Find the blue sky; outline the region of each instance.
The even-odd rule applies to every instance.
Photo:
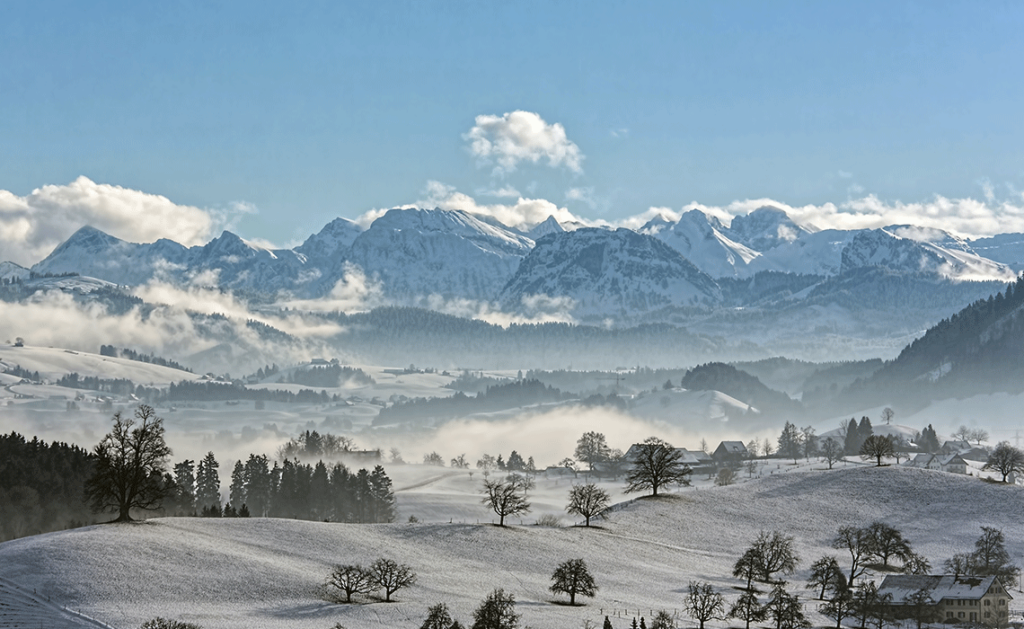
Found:
[[[79,177],[167,197],[176,204],[229,213],[243,201],[250,210],[232,220],[241,235],[283,243],[307,236],[332,218],[425,200],[434,181],[486,203],[512,202],[486,192],[512,188],[526,198],[546,199],[583,217],[613,221],[659,206],[678,210],[691,202],[720,207],[746,199],[772,198],[792,206],[834,204],[874,194],[886,207],[942,197],[1024,205],[1024,4],[1017,2],[519,2],[87,3],[8,0],[0,4],[0,188],[20,197],[45,184],[67,184]],[[561,128],[580,156],[577,168],[542,157],[496,173],[497,162],[472,155],[467,137],[480,115],[499,117],[520,109]]]

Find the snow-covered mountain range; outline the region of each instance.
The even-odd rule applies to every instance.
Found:
[[[1024,268],[1024,234],[1007,234],[971,242],[941,230],[899,225],[879,229],[823,230],[794,222],[781,208],[763,207],[733,219],[729,225],[697,209],[685,213],[675,223],[659,217],[637,230],[564,226],[551,217],[525,232],[461,210],[391,209],[365,229],[351,220],[337,217],[295,249],[267,249],[226,231],[205,245],[186,247],[164,238],[148,244],[128,243],[87,225],[29,270],[37,275],[75,273],[130,287],[157,280],[179,284],[194,283],[280,298],[313,298],[327,294],[354,268],[360,268],[392,304],[422,304],[428,297],[496,302],[514,310],[538,295],[576,305],[572,315],[587,319],[640,320],[666,308],[715,307],[722,303],[723,281],[753,279],[760,272],[819,276],[822,282],[871,266],[951,284],[967,280],[1008,281]],[[6,262],[0,269],[5,279],[25,277],[28,271]]]

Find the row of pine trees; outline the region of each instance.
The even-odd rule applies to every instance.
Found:
[[[246,462],[238,460],[232,469],[227,505],[221,506],[221,484],[216,457],[210,451],[198,464],[188,459],[175,465],[173,476],[168,474],[166,480],[170,490],[164,504],[164,512],[170,515],[250,515],[254,517],[273,517],[336,522],[371,523],[392,522],[395,517],[395,499],[391,481],[382,466],[376,465],[372,470],[362,469],[352,472],[340,462],[329,466],[321,460],[314,465],[286,459],[281,465],[264,455],[251,454]]]

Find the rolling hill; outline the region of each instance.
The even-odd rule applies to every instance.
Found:
[[[643,499],[620,504],[600,529],[517,526],[504,529],[487,525],[451,523],[429,524],[354,525],[259,519],[159,519],[135,524],[98,526],[16,540],[0,545],[1,576],[24,590],[35,590],[114,627],[129,629],[158,614],[195,622],[206,628],[326,628],[338,623],[347,627],[419,627],[429,605],[444,601],[463,622],[488,592],[499,586],[515,595],[524,625],[535,627],[578,627],[586,620],[599,623],[607,613],[616,627],[628,626],[627,618],[659,609],[681,611],[688,581],[708,580],[731,601],[737,594],[730,567],[760,530],[781,530],[794,537],[801,562],[789,585],[807,601],[805,585],[810,563],[824,554],[836,555],[843,567],[848,559],[828,544],[839,525],[863,526],[880,519],[900,529],[934,567],[955,552],[970,550],[982,524],[1004,529],[1011,558],[1024,554],[1024,539],[1014,533],[1024,515],[1024,488],[983,483],[973,478],[922,470],[854,466],[835,470],[787,473],[783,466],[764,470],[762,478],[729,487],[682,491],[659,500]],[[394,604],[364,601],[355,605],[331,605],[319,599],[315,593],[333,563],[367,563],[382,555],[410,564],[420,578],[415,586],[398,592]],[[547,590],[556,563],[574,557],[585,558],[600,587],[597,597],[576,608],[551,603],[558,599]],[[811,619],[817,626],[830,622],[811,609]]]

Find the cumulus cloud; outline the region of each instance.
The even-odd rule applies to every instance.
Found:
[[[492,218],[510,227],[525,230],[537,225],[552,216],[561,223],[589,223],[564,207],[560,207],[548,200],[519,197],[515,203],[503,204],[480,204],[473,197],[458,191],[455,187],[436,181],[429,181],[424,192],[425,198],[417,201],[415,206],[432,208],[437,207],[450,210],[462,210],[467,212]]]
[[[36,263],[83,225],[90,225],[122,239],[134,242],[151,242],[160,238],[170,238],[188,246],[205,243],[217,229],[228,226],[241,215],[257,211],[251,204],[237,203],[225,208],[211,210],[176,204],[165,197],[113,185],[95,183],[83,176],[66,185],[46,185],[21,197],[5,190],[0,190],[0,260],[10,260],[26,266]]]
[[[317,299],[289,300],[279,302],[280,307],[309,312],[327,312],[340,311],[349,313],[365,311],[387,304],[383,294],[383,285],[377,277],[367,277],[362,268],[350,262],[345,262],[343,269],[343,277],[337,281],[330,292],[325,296]]]
[[[536,164],[544,159],[551,168],[563,167],[581,174],[584,156],[577,145],[568,139],[564,128],[560,123],[549,124],[537,113],[518,110],[501,115],[480,115],[475,118],[475,125],[463,136],[469,143],[469,151],[484,164],[496,163],[495,173],[499,175],[515,171],[519,163],[525,161]]]
[[[513,186],[506,185],[496,189],[479,189],[475,192],[480,196],[487,196],[501,198],[514,198],[522,196],[520,192]]]
[[[424,308],[458,317],[475,319],[503,327],[515,324],[564,323],[576,323],[571,313],[576,304],[570,297],[550,297],[546,295],[531,295],[523,298],[522,308],[516,313],[505,312],[495,303],[464,298],[447,298],[434,294],[419,299],[416,305]]]
[[[652,207],[640,214],[629,217],[616,222],[615,226],[630,228],[628,229],[638,230],[652,220],[659,218],[671,223],[677,222],[681,217],[681,213],[666,207]]]
[[[575,187],[566,191],[565,195],[566,201],[573,201],[585,204],[593,210],[597,207],[597,202],[594,195],[594,187]]]

